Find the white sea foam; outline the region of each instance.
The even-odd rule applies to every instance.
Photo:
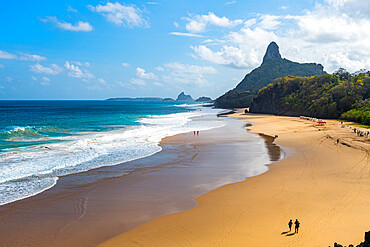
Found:
[[[0,205],[8,204],[9,203],[29,197],[33,196],[42,192],[52,187],[57,183],[58,177],[53,177],[51,178],[48,177],[44,178],[37,178],[21,181],[14,181],[6,183],[0,183],[0,195],[1,193],[0,201]]]
[[[138,120],[141,125],[108,132],[92,133],[64,138],[64,142],[23,148],[4,153],[0,155],[0,205],[5,204],[40,193],[54,186],[59,176],[67,175],[89,170],[100,167],[114,165],[153,155],[161,150],[159,143],[164,137],[197,130],[200,131],[220,127],[226,124],[222,120],[213,118],[213,120],[205,116],[215,116],[219,110],[192,105],[197,110],[190,112],[149,117]]]

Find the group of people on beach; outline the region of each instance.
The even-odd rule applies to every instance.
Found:
[[[195,135],[198,135],[199,137],[199,131],[193,131],[195,137]]]
[[[297,218],[294,223],[295,227],[295,233],[299,233],[298,232],[300,225],[300,223]],[[293,224],[293,222],[291,218],[288,224],[289,228],[289,232],[290,232]]]
[[[353,129],[354,133],[358,134],[356,135],[361,137],[365,136],[366,139],[370,134],[370,133],[369,131],[365,132],[366,131],[361,131],[360,129],[354,128]],[[351,128],[352,130],[352,127],[350,127]]]
[[[366,130],[365,131],[358,128],[352,128],[351,126],[345,125],[344,124],[343,120],[341,123],[341,127],[343,128],[348,127],[354,131],[357,135],[357,136],[361,137],[365,137],[366,138],[370,137],[370,131],[368,129]],[[300,115],[300,119],[308,120],[316,122],[317,120],[319,124],[319,122],[323,120],[311,117],[301,116]],[[338,139],[337,142],[338,144]]]
[[[315,122],[317,122],[321,120],[321,119],[314,118],[314,117],[300,116],[300,119],[309,120]]]

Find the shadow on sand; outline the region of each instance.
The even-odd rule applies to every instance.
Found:
[[[290,234],[290,231],[285,231],[281,233],[281,235],[285,235],[286,233],[286,236],[292,236],[296,234],[295,232],[291,232]],[[289,234],[288,235],[288,233],[289,233]]]

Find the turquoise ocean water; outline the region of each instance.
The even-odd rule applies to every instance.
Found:
[[[0,101],[0,205],[16,201],[39,193],[54,186],[60,176],[86,171],[100,167],[114,165],[149,156],[162,150],[158,143],[164,137],[196,130],[205,130],[220,127],[225,124],[222,119],[202,118],[202,116],[218,114],[220,110],[213,109],[194,104],[187,104],[179,102],[146,102],[124,101]],[[192,121],[195,117],[198,121]]]

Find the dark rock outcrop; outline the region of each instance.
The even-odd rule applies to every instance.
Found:
[[[356,245],[356,247],[370,247],[370,231],[366,232],[365,233],[365,237],[364,242],[359,243],[361,244]],[[334,247],[347,247],[342,245],[340,245],[342,244],[334,243]],[[351,244],[349,245],[347,246],[349,247],[351,247],[355,246]]]
[[[181,92],[178,96],[176,100],[177,101],[193,101],[193,98],[189,95],[187,95],[183,92]]]
[[[203,97],[200,97],[194,101],[196,102],[200,102],[207,103],[212,102],[212,99],[210,97],[206,97],[202,96]]]
[[[266,52],[263,58],[263,63],[264,63],[268,60],[274,58],[280,58],[281,60],[281,56],[279,51],[279,47],[275,42],[271,42],[268,47]]]
[[[233,108],[240,108],[249,107],[254,97],[256,97],[258,90],[245,90],[247,91],[239,90],[231,90],[228,92],[216,99],[215,103],[215,107],[230,109]]]

